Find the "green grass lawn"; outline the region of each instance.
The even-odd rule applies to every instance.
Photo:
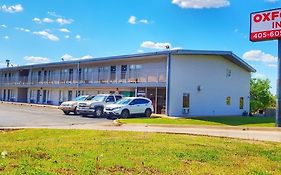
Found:
[[[236,117],[208,117],[188,118],[181,118],[177,119],[163,118],[138,118],[122,119],[118,119],[119,122],[124,123],[135,123],[154,124],[166,124],[187,125],[202,125],[229,126],[246,126],[267,127],[274,127],[275,125],[275,118],[273,117],[243,117],[238,116]]]
[[[271,174],[281,174],[281,143],[249,141],[234,139],[221,138],[198,136],[152,133],[130,132],[104,131],[82,130],[58,130],[36,129],[25,129],[27,130],[9,131],[11,132],[0,131],[0,153],[7,152],[7,154],[0,158],[0,174],[38,174],[42,175],[55,174],[81,174],[85,175],[96,174],[185,174],[256,174],[260,175]]]

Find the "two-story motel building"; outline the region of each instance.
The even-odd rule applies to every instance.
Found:
[[[3,101],[14,101],[32,103],[59,105],[61,102],[69,100],[80,94],[119,93],[125,96],[145,96],[151,99],[154,105],[156,113],[165,113],[172,116],[195,116],[232,115],[241,115],[244,111],[249,112],[249,85],[251,73],[256,70],[231,52],[225,51],[204,51],[182,50],[171,50],[158,52],[95,58],[85,60],[65,61],[43,64],[9,67],[0,69],[1,81],[0,92],[0,96]]]

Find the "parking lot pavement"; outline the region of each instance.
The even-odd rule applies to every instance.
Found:
[[[22,105],[6,104],[0,104],[0,127],[46,127],[51,126],[49,127],[60,126],[68,126],[84,124],[111,124],[112,120],[110,120],[103,118],[90,118],[82,117],[78,115],[64,115],[62,111],[54,108],[43,107],[29,106]]]

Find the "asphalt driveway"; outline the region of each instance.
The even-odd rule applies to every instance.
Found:
[[[59,110],[55,108],[20,105],[0,103],[0,127],[42,127],[47,126],[45,127],[52,126],[70,126],[84,124],[92,124],[111,123],[112,121],[105,118],[90,118],[82,117],[78,115],[65,115]]]

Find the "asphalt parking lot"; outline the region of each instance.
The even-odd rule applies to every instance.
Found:
[[[106,124],[106,123],[110,124],[112,121],[105,118],[92,118],[82,117],[78,115],[64,115],[63,112],[56,108],[44,107],[31,106],[21,105],[10,104],[0,103],[0,127],[38,127],[43,126],[41,127],[47,126],[45,127],[52,126],[69,126],[85,124],[102,124],[100,123]]]

